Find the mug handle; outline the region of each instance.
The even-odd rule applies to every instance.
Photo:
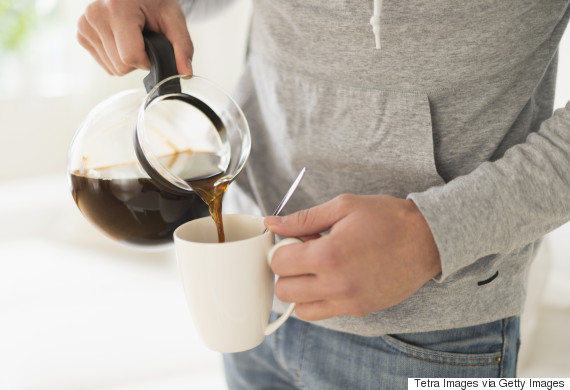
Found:
[[[266,327],[264,331],[266,337],[274,332],[290,317],[293,312],[295,307],[295,303],[293,301],[289,306],[285,312],[273,322],[269,323]],[[300,243],[304,242],[299,239],[295,238],[287,238],[282,240],[271,248],[268,254],[268,264],[270,265],[274,254],[277,249],[283,246],[293,244]]]

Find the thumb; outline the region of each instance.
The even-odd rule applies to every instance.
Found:
[[[164,23],[162,23],[164,29],[163,33],[173,46],[177,68],[179,74],[193,74],[192,64],[192,60],[194,52],[193,44],[187,26],[185,17],[178,3],[174,2],[171,6],[166,8],[164,12],[163,19]]]
[[[180,74],[193,74],[192,61],[194,51],[192,42],[189,33],[185,30],[173,35],[167,36],[172,44],[174,51],[176,61],[177,69]]]
[[[339,220],[343,217],[345,213],[341,213],[333,201],[308,209],[302,210],[286,216],[281,217],[275,216],[270,216],[265,218],[265,226],[271,231],[277,234],[289,237],[298,237],[309,236],[322,233],[328,230]]]

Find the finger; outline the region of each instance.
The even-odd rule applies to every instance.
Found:
[[[114,10],[110,11],[105,3],[101,1],[94,1],[88,5],[83,16],[90,27],[85,29],[84,35],[91,43],[98,53],[100,58],[104,62],[111,73],[117,75],[122,75],[129,72],[129,70],[120,65],[120,61],[113,35],[109,24],[112,19]]]
[[[295,312],[296,316],[305,321],[315,321],[327,319],[332,317],[332,311],[330,305],[327,301],[312,301],[314,302],[297,303],[295,306]]]
[[[101,22],[102,17],[99,11],[91,11],[87,10],[91,12],[86,12],[84,15],[91,28],[91,32],[87,37],[97,51],[100,57],[105,63],[113,75],[122,75],[127,73],[133,68],[122,64],[116,46],[113,34],[108,24]],[[90,9],[95,9],[94,7]]]
[[[265,226],[271,231],[280,235],[292,237],[318,234],[329,230],[334,224],[347,215],[351,208],[352,195],[342,195],[330,201],[312,208],[299,211],[284,217],[275,217],[273,216],[265,218]]]
[[[346,283],[343,279],[333,275],[313,274],[303,274],[305,275],[288,276],[286,277],[280,276],[277,281],[275,287],[275,293],[278,298],[285,302],[291,302],[302,303],[326,300],[332,301],[337,303],[342,302],[350,302],[357,299],[359,290],[354,284]]]
[[[306,242],[287,245],[279,248],[274,252],[271,262],[271,268],[274,273],[279,276],[294,276],[315,273],[317,256],[313,247],[318,240],[312,240]]]
[[[111,68],[105,61],[101,59],[101,57],[96,49],[90,43],[88,40],[86,40],[84,36],[78,34],[77,37],[78,41],[91,55],[97,62],[109,75],[113,75],[113,71],[112,73]]]
[[[81,46],[83,46],[107,73],[113,74],[111,64],[96,33],[86,20],[85,16],[82,16],[79,20],[78,24],[77,39]]]
[[[323,299],[326,297],[326,292],[323,291],[319,284],[315,275],[307,274],[309,275],[304,275],[288,277],[279,277],[275,285],[275,294],[282,302],[294,302],[298,303],[311,302]]]
[[[132,69],[141,69],[150,70],[150,62],[146,51],[142,32],[142,28],[135,24],[126,23],[122,23],[115,28],[113,34],[116,40],[116,46],[118,55],[121,63]]]
[[[319,301],[296,303],[295,308],[295,312],[298,317],[303,320],[308,321],[317,321],[326,319],[341,315],[337,307],[333,302],[326,300],[321,300]]]
[[[306,321],[317,321],[339,316],[343,316],[364,317],[372,312],[363,306],[357,304],[353,301],[347,300],[330,300],[326,299],[312,302],[303,302],[295,304],[295,312],[298,317]]]
[[[178,2],[172,2],[165,10],[165,15],[164,19],[169,22],[164,23],[164,34],[172,44],[174,51],[178,72],[181,74],[193,74],[192,63],[194,49],[192,41],[190,37],[185,17]]]
[[[111,29],[104,28],[98,31],[98,32],[101,37],[102,42],[106,53],[110,61],[116,75],[124,75],[130,72],[136,68],[128,64],[124,63],[118,50],[117,44],[117,40]]]
[[[113,8],[113,12],[110,26],[120,65],[126,69],[150,69],[150,62],[146,52],[142,32],[145,26],[146,15],[142,12],[134,12],[132,8],[118,5]]]

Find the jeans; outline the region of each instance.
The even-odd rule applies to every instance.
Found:
[[[486,324],[450,330],[368,337],[333,331],[291,317],[276,333],[267,337],[263,344],[249,351],[224,355],[224,365],[229,390],[284,389],[332,390],[337,389],[377,389],[395,390],[407,388],[407,378],[430,377],[490,378],[503,377],[515,377],[519,340],[519,317],[512,317]]]

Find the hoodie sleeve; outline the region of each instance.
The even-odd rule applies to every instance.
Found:
[[[206,18],[223,9],[236,0],[178,0],[181,6],[184,13],[189,20],[193,21],[202,19]]]
[[[442,264],[442,274],[435,280],[442,281],[451,274],[485,256],[510,252],[538,239],[570,219],[570,101],[566,107],[555,111],[552,117],[542,123],[538,132],[531,133],[524,143],[512,147],[497,161],[484,163],[467,175],[458,177],[444,185],[431,188],[423,192],[411,194],[407,197],[415,202],[430,226],[440,253]]]

